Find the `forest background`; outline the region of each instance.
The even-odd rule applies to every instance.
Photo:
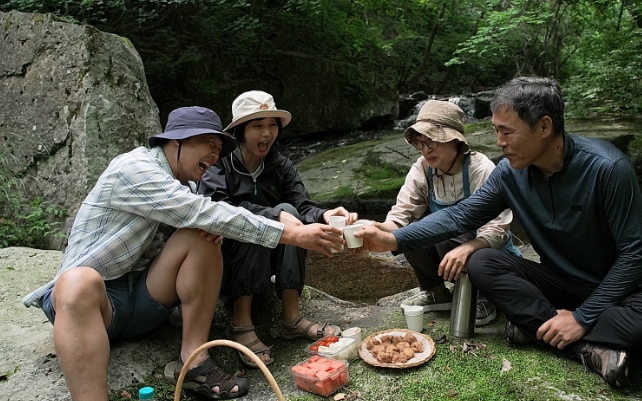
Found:
[[[358,104],[380,96],[396,99],[400,94],[422,91],[428,94],[459,94],[492,89],[517,75],[551,76],[559,79],[564,89],[568,117],[638,118],[642,109],[642,0],[256,0],[0,0],[0,10],[51,13],[65,21],[92,25],[101,30],[127,37],[141,55],[152,96],[159,108],[163,125],[169,112],[176,107],[197,104],[215,109],[228,122],[231,100],[243,89],[283,88],[279,59],[290,57],[325,69],[340,83],[342,98]],[[65,235],[50,221],[65,211],[38,198],[31,203],[16,190],[21,179],[10,174],[11,155],[0,148],[0,196],[0,204],[7,218],[0,218],[0,247],[16,245],[42,247],[47,234]],[[339,102],[338,98],[328,97],[323,102]],[[280,91],[270,89],[278,101]]]
[[[177,106],[200,104],[218,110],[228,109],[232,99],[216,97],[226,88],[235,87],[246,79],[279,85],[279,76],[275,74],[275,62],[281,55],[306,56],[310,63],[330,60],[342,66],[338,70],[345,97],[364,101],[379,91],[395,91],[399,94],[418,91],[434,94],[475,92],[495,87],[517,75],[556,76],[563,85],[571,116],[614,115],[620,117],[637,116],[642,108],[642,0],[248,0],[0,0],[0,10],[52,13],[67,21],[91,24],[99,29],[129,38],[142,57],[152,95],[159,107],[162,121]]]

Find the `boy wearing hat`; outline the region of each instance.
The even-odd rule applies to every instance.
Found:
[[[365,249],[373,251],[400,250],[426,243],[434,243],[480,226],[489,218],[508,207],[517,215],[540,258],[540,262],[519,258],[491,249],[483,249],[473,254],[467,264],[471,282],[504,312],[507,318],[506,335],[509,342],[519,344],[536,341],[547,348],[563,350],[597,372],[612,386],[624,387],[628,384],[631,350],[640,350],[642,333],[642,197],[632,162],[613,145],[602,140],[570,135],[564,131],[564,104],[559,83],[552,78],[518,77],[500,87],[491,103],[493,125],[497,134],[497,142],[505,155],[482,188],[460,204],[428,216],[416,223],[387,234],[370,227],[354,235],[364,238]]]
[[[179,302],[183,307],[183,335],[178,361],[167,366],[177,378],[183,363],[194,350],[207,341],[222,277],[221,236],[257,243],[272,248],[279,243],[292,243],[330,255],[330,249],[341,249],[340,230],[321,225],[291,227],[257,216],[243,209],[216,202],[195,193],[195,184],[206,170],[236,147],[234,139],[224,133],[218,116],[211,110],[199,107],[185,107],[170,112],[165,132],[148,139],[151,149],[140,147],[115,158],[100,177],[78,211],[60,269],[53,280],[25,297],[24,305],[41,307],[53,326],[55,349],[73,400],[107,400],[107,371],[110,340],[138,336],[151,330],[164,321]],[[212,399],[234,398],[248,392],[247,380],[226,374],[213,364],[205,350],[197,356],[187,374],[183,388],[192,389]],[[163,246],[159,246],[155,236],[160,223],[177,228]]]
[[[276,141],[283,128],[289,124],[291,116],[288,111],[277,109],[272,95],[262,91],[248,91],[238,96],[232,104],[233,120],[226,128],[237,140],[238,146],[230,156],[222,158],[204,174],[198,191],[217,201],[224,201],[276,221],[297,226],[315,223],[328,223],[329,216],[344,216],[348,225],[357,219],[356,213],[349,213],[343,206],[331,210],[315,207],[292,161],[280,154],[276,147]],[[273,249],[261,245],[226,239],[222,246],[224,269],[222,291],[230,295],[234,302],[232,319],[226,331],[227,338],[245,345],[258,355],[267,366],[274,362],[270,349],[256,335],[251,314],[252,301],[255,294],[262,294],[275,290],[282,302],[282,329],[273,334],[289,339],[302,337],[315,340],[328,335],[337,335],[340,331],[339,327],[326,323],[310,322],[299,311],[299,297],[304,285],[306,250],[296,246],[280,245]],[[238,351],[239,360],[247,366],[257,368],[256,364],[243,353]],[[271,279],[273,275],[276,281],[272,284]]]
[[[429,100],[422,107],[415,123],[405,131],[406,142],[421,152],[419,159],[413,164],[397,197],[396,203],[391,209],[383,223],[374,223],[377,228],[390,232],[419,220],[426,215],[455,205],[467,198],[481,187],[495,167],[494,163],[480,152],[471,152],[464,135],[464,114],[460,107],[448,101]],[[508,208],[476,231],[470,231],[434,244],[419,245],[404,251],[404,255],[415,272],[419,283],[420,292],[402,302],[401,306],[418,305],[424,307],[424,312],[450,310],[452,306],[452,295],[444,284],[444,280],[456,280],[474,252],[483,248],[499,249],[521,257],[519,250],[513,245],[509,228],[513,213]],[[496,307],[481,296],[477,300],[476,326],[486,325],[496,317]]]

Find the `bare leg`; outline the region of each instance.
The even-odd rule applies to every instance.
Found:
[[[181,358],[185,362],[194,350],[208,341],[209,334],[221,285],[223,264],[220,244],[217,245],[201,237],[197,229],[179,229],[170,238],[159,254],[151,264],[147,279],[147,287],[151,297],[157,300],[166,307],[174,306],[180,300],[182,307],[183,326],[182,331]],[[208,358],[207,350],[200,353],[191,364],[190,368],[197,366]],[[215,392],[219,393],[219,388],[213,388]],[[231,391],[238,391],[237,386]]]
[[[251,318],[251,312],[252,296],[240,296],[234,303],[233,315],[232,320],[232,325],[235,327],[245,327],[253,325]],[[255,332],[248,331],[233,336],[235,341],[244,344],[249,344],[258,338]],[[257,355],[264,362],[268,362],[272,356],[266,353],[262,353]],[[261,342],[256,347],[263,346]]]
[[[70,391],[73,400],[78,401],[92,400],[97,401],[107,401],[107,370],[110,348],[106,329],[111,323],[112,310],[102,277],[94,269],[87,267],[78,267],[66,271],[58,279],[53,289],[52,300],[56,315],[53,333],[55,349],[59,359],[65,380]]]
[[[299,314],[299,292],[295,289],[284,289],[281,296],[282,306],[282,319],[287,322],[293,322]],[[314,324],[308,331],[308,335],[315,336],[320,326],[319,324]],[[297,326],[297,328],[304,328],[311,322],[304,318]],[[329,324],[325,330],[329,336],[334,334],[334,329]]]

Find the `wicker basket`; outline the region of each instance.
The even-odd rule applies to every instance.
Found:
[[[249,357],[259,368],[265,376],[276,395],[279,401],[284,401],[282,393],[272,374],[260,358],[259,358],[248,348],[238,343],[227,340],[213,340],[202,345],[194,351],[184,363],[177,381],[175,390],[174,401],[179,401],[184,378],[189,369],[188,367],[197,355],[204,350],[217,346],[226,346],[237,349]]]

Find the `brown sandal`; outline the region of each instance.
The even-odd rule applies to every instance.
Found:
[[[234,341],[248,348],[259,357],[264,354],[266,354],[271,358],[267,361],[264,361],[264,365],[268,366],[274,363],[274,359],[272,357],[270,348],[265,345],[258,338],[251,342],[246,344],[243,343],[234,339],[234,334],[236,334],[255,331],[255,325],[239,327],[234,327],[230,321],[230,325],[226,328],[225,335],[228,340]],[[257,364],[245,354],[241,351],[237,349],[237,353],[241,362],[245,365],[252,368],[258,368]]]
[[[192,390],[210,399],[219,400],[224,400],[236,398],[245,394],[249,389],[249,383],[247,379],[227,374],[215,365],[210,357],[201,364],[187,371],[184,380],[182,388],[186,390]],[[171,383],[176,384],[181,370],[183,366],[183,362],[179,354],[178,360],[170,363],[165,366],[164,373],[165,378]],[[211,389],[214,387],[220,388],[218,394]],[[238,391],[231,392],[234,386],[238,386]]]
[[[278,337],[282,337],[286,340],[290,340],[298,338],[307,338],[311,340],[317,340],[329,335],[338,335],[342,332],[338,326],[327,323],[311,322],[302,330],[297,325],[304,319],[303,315],[299,313],[299,315],[294,319],[294,323],[288,323],[282,319],[282,327],[280,333],[272,334]],[[317,331],[315,336],[308,335],[309,330],[317,323],[320,327]],[[328,334],[325,330],[331,326],[334,330],[334,334]]]

